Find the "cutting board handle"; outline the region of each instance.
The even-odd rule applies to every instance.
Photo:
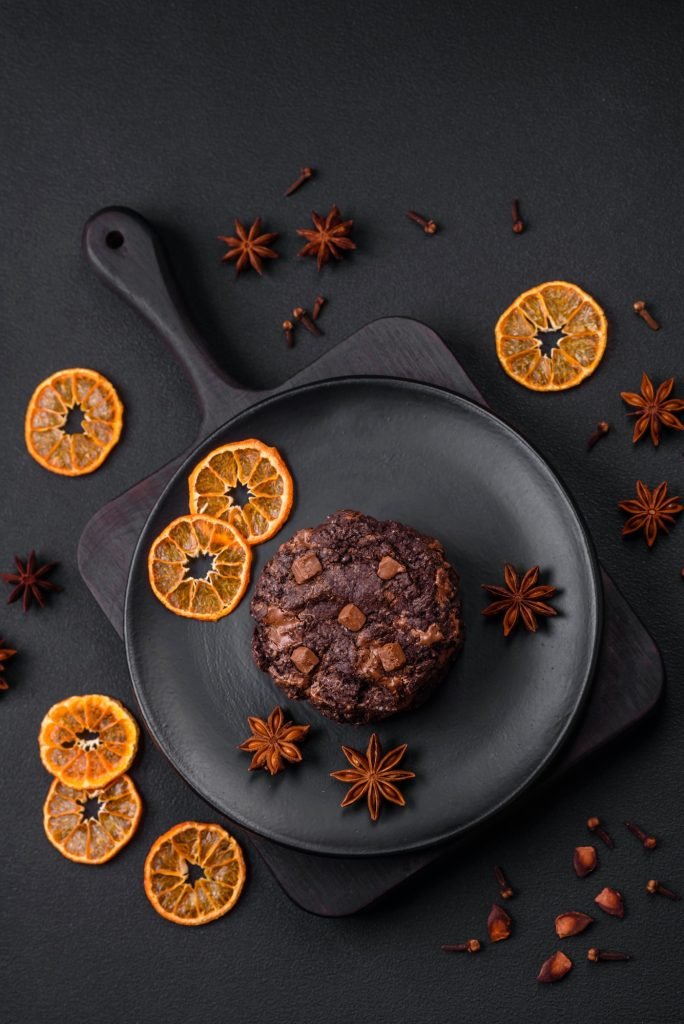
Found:
[[[100,278],[142,316],[165,341],[191,380],[206,421],[234,389],[242,389],[215,364],[205,347],[185,308],[174,281],[160,241],[151,225],[138,212],[122,207],[107,207],[94,214],[86,223],[83,234],[83,251]]]

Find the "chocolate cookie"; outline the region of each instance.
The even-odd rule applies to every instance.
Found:
[[[290,698],[306,699],[325,716],[341,722],[364,723],[375,721],[419,705],[441,680],[463,641],[457,573],[445,558],[441,543],[395,521],[382,522],[354,511],[338,511],[316,528],[304,529],[282,545],[264,569],[256,585],[250,610],[257,623],[253,639],[253,653],[256,662]]]

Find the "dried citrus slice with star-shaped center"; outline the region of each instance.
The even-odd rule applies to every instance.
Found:
[[[48,711],[42,722],[39,737],[40,756],[45,768],[65,785],[74,789],[99,789],[126,771],[130,766],[137,751],[139,732],[136,721],[127,709],[116,699],[98,694],[74,696],[56,704]]]
[[[29,403],[25,420],[25,438],[28,451],[39,464],[49,471],[66,476],[78,476],[93,472],[103,463],[120,438],[123,420],[123,406],[112,384],[99,373],[88,369],[76,368],[57,372],[42,382],[35,390]],[[71,412],[80,414],[80,424],[71,424]]]
[[[288,469],[278,451],[255,438],[224,445],[210,452],[195,468],[189,478],[190,511],[194,513],[201,513],[221,519],[237,529],[250,545],[262,543],[272,537],[287,520],[293,501],[293,482]],[[240,491],[244,492],[244,500],[238,501]]]
[[[507,374],[525,387],[538,391],[557,391],[576,386],[592,374],[602,360],[607,340],[607,322],[603,311],[592,297],[577,286],[563,281],[553,281],[538,286],[521,294],[498,320],[495,332],[497,355]],[[541,348],[548,332],[560,332],[560,336],[547,355]]]
[[[146,895],[158,913],[174,923],[193,926],[207,923],[228,913],[239,899],[246,877],[246,868],[241,848],[234,838],[219,825],[198,823],[190,821],[178,824],[158,838],[152,846],[145,861],[144,884]]]
[[[153,542],[148,557],[148,576],[154,593],[166,608],[180,616],[209,621],[215,621],[230,613],[239,603],[249,583],[251,560],[251,549],[239,532],[226,522],[204,515],[185,515],[173,521]]]
[[[142,802],[130,776],[122,775],[100,789],[78,790],[67,786],[58,779],[54,779],[44,805],[44,827],[48,839],[64,857],[80,863],[102,864],[114,857],[130,840],[136,832],[142,814]],[[95,816],[87,811],[89,803],[95,803]]]

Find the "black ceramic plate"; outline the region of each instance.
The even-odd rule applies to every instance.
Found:
[[[132,564],[126,603],[126,645],[134,687],[146,722],[166,755],[194,789],[227,816],[271,839],[309,851],[339,855],[373,855],[417,849],[460,833],[504,806],[538,775],[571,729],[591,679],[599,637],[601,600],[596,563],[588,536],[571,500],[547,464],[518,434],[492,414],[453,393],[426,385],[381,378],[351,378],[314,384],[271,398],[234,418],[200,446],[168,486],[146,524]],[[251,587],[237,611],[215,624],[175,617],[155,599],[148,584],[146,561],[151,541],[174,518],[188,511],[187,477],[194,463],[219,444],[256,436],[281,451],[294,475],[296,495],[292,516],[276,538],[254,549],[253,581],[281,542],[340,508],[358,509],[379,518],[395,518],[439,539],[461,575],[466,637],[464,649],[441,688],[421,709],[386,720],[376,727],[384,748],[409,743],[404,764],[417,778],[403,785],[407,807],[385,805],[378,823],[370,822],[365,803],[339,808],[347,787],[329,777],[329,772],[345,766],[341,743],[365,750],[372,728],[339,725],[322,717],[302,702],[288,702],[251,660]],[[480,616],[486,601],[481,582],[501,583],[505,560],[525,569],[540,563],[543,581],[558,586],[557,618],[543,621],[538,634],[519,631],[505,640],[500,623]],[[287,707],[288,716],[313,726],[303,748],[305,761],[276,776],[248,771],[249,756],[235,748],[248,734],[247,715],[265,716],[277,703]]]

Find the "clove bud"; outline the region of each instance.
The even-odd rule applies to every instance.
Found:
[[[290,320],[284,320],[282,323],[282,327],[285,337],[287,346],[291,348],[294,343],[294,323]]]
[[[310,314],[302,307],[295,307],[292,312],[292,316],[299,322],[311,333],[316,336],[321,336],[322,332],[315,322],[312,319]]]
[[[610,428],[608,421],[600,421],[597,425],[596,429],[589,437],[587,441],[587,450],[591,450],[600,439],[607,434]]]
[[[291,184],[284,194],[287,197],[291,195],[305,182],[313,176],[313,169],[310,167],[302,167],[299,175],[295,181]]]
[[[620,918],[624,918],[624,907],[621,893],[613,888],[609,887],[605,887],[595,898],[594,902],[607,914]]]
[[[633,303],[634,312],[642,318],[652,330],[656,331],[660,328],[660,324],[656,320],[647,308],[646,304],[643,300],[639,300]]]
[[[497,865],[493,868],[496,881],[500,888],[500,897],[505,900],[509,899],[513,896],[514,891],[507,879],[503,870],[500,866]]]
[[[520,215],[519,206],[519,200],[514,199],[511,206],[512,220],[512,231],[517,234],[524,232],[525,225]]]
[[[555,919],[555,926],[556,932],[559,938],[565,938],[577,935],[584,931],[595,920],[590,916],[578,911],[572,911],[559,915]]]
[[[595,870],[597,863],[597,854],[595,846],[581,846],[575,848],[573,859],[573,867],[578,877],[585,877]]]
[[[613,951],[608,951],[595,948],[590,948],[587,952],[587,959],[593,962],[606,961],[627,961],[631,959],[631,955],[623,952]]]
[[[491,908],[488,918],[487,923],[489,938],[491,942],[498,942],[509,938],[512,931],[512,919],[501,907],[494,903]]]
[[[471,939],[466,942],[454,944],[446,944],[441,947],[444,952],[464,952],[473,953],[481,951],[481,943],[476,939]]]
[[[590,831],[595,832],[598,837],[602,840],[607,847],[613,849],[615,845],[614,841],[602,826],[600,819],[597,817],[590,817],[587,821],[587,826]]]
[[[437,232],[438,228],[437,224],[433,219],[425,217],[410,209],[406,214],[407,218],[421,226],[426,234],[433,235]]]
[[[653,879],[648,881],[645,889],[651,894],[660,894],[674,901],[680,901],[682,898],[680,894],[665,886],[659,881]]]
[[[656,837],[648,834],[638,825],[636,823],[625,821],[624,823],[627,829],[641,842],[645,849],[654,849],[657,845],[657,841]]]
[[[551,983],[559,981],[571,970],[573,965],[572,961],[566,954],[559,950],[546,960],[542,965],[536,980],[541,983]]]

